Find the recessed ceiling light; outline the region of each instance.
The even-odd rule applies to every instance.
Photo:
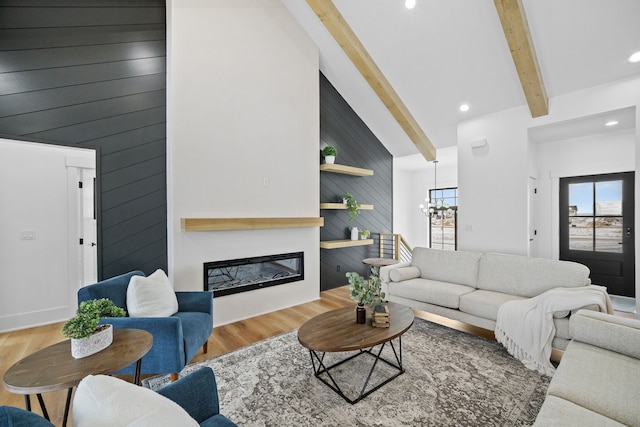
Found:
[[[461,112],[465,112],[469,110],[470,108],[471,107],[467,104],[461,104],[459,108],[459,109]]]
[[[416,0],[405,0],[405,7],[408,9],[413,9],[416,5]]]
[[[609,127],[617,125],[620,122],[613,120],[606,122],[605,125],[605,126],[609,126]]]
[[[633,53],[628,59],[629,62],[634,63],[640,62],[640,51]]]

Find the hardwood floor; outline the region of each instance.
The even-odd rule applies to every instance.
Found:
[[[191,362],[195,363],[298,328],[307,320],[326,311],[353,305],[353,301],[349,297],[348,286],[321,292],[319,300],[221,326],[215,327],[209,341],[207,354],[198,353]],[[4,376],[5,371],[22,358],[40,349],[66,339],[61,334],[62,323],[48,325],[0,334],[0,376]],[[476,327],[428,313],[414,310],[416,317],[437,323],[491,340],[495,339],[492,331]],[[66,390],[44,394],[44,400],[53,422],[57,425],[61,425],[66,395]],[[2,388],[0,392],[0,405],[7,405],[24,408],[24,396],[11,393]],[[36,400],[32,399],[33,412],[41,413]],[[131,380],[130,376],[121,376],[125,379]]]
[[[346,286],[321,293],[319,300],[214,328],[213,332],[209,339],[207,355],[200,352],[192,359],[191,363],[199,362],[273,336],[296,329],[309,319],[326,311],[353,305]],[[56,343],[65,339],[61,333],[62,322],[49,325],[4,333],[0,333],[0,377],[4,374],[12,365],[24,357],[40,349]],[[66,390],[43,394],[47,410],[54,424],[61,425],[64,411]],[[0,388],[0,404],[25,408],[24,396],[12,393]],[[37,400],[32,397],[32,407],[34,412],[41,413]],[[121,376],[130,381],[132,376]]]

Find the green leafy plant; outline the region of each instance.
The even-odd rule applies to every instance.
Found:
[[[337,156],[337,151],[335,147],[331,146],[326,146],[322,151],[323,156]]]
[[[364,239],[365,239],[369,238],[370,234],[370,231],[365,229],[358,231],[360,237]]]
[[[373,308],[381,303],[385,296],[384,292],[381,292],[381,280],[379,276],[377,267],[372,267],[368,279],[366,279],[355,272],[347,272],[346,276],[349,282],[350,298],[355,301],[358,305],[368,305]]]
[[[353,195],[349,193],[345,193],[343,198],[347,206],[349,217],[349,221],[354,221],[359,213],[360,204],[356,200]]]
[[[123,308],[117,307],[110,299],[104,298],[85,301],[80,304],[75,316],[67,321],[62,328],[63,335],[68,338],[80,339],[89,337],[97,328],[101,317],[124,317],[126,314]]]

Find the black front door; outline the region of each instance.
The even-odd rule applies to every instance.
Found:
[[[591,269],[591,283],[606,286],[609,294],[635,297],[634,238],[634,172],[564,178],[560,178],[560,259],[580,262]]]

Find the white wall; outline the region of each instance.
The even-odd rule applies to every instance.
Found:
[[[544,148],[537,147],[541,152],[540,159],[548,164],[537,164],[530,160],[537,150],[530,148],[527,132],[530,128],[635,106],[636,126],[633,132],[633,143],[636,147],[640,141],[640,76],[572,93],[550,99],[550,115],[532,119],[526,107],[515,108],[460,123],[458,127],[458,155],[460,208],[459,215],[459,248],[465,250],[495,251],[523,255],[528,253],[528,225],[527,186],[528,176],[533,172],[542,177],[542,169],[548,170],[553,166]],[[640,159],[639,149],[633,154],[629,154],[629,142],[625,143],[620,154],[607,153],[608,145],[592,143],[597,151],[586,154],[594,168],[594,173],[608,172],[601,166],[594,166],[595,160],[601,157],[607,161],[607,168],[635,169]],[[640,174],[636,174],[635,198],[636,202],[636,224],[640,219]],[[469,143],[477,138],[487,138],[488,146],[481,149],[471,150]],[[573,173],[575,160],[566,159],[562,173]],[[541,243],[541,253],[553,255],[547,243]],[[635,160],[632,166],[620,157],[627,155]],[[636,280],[636,295],[640,294],[640,281]],[[640,249],[640,236],[636,233],[636,247]],[[640,258],[640,250],[636,250],[636,266]],[[553,233],[553,231],[539,228],[542,232]],[[615,160],[606,160],[612,154]],[[584,173],[593,173],[585,168]],[[541,225],[546,218],[540,218]],[[640,297],[637,301],[640,309]]]
[[[458,165],[459,199],[458,224],[458,250],[488,251],[526,255],[528,251],[527,198],[528,172],[527,118],[529,114],[527,107],[523,106],[461,123],[458,128]],[[487,140],[487,146],[479,148],[471,148],[471,142],[483,138]]]
[[[77,306],[76,292],[80,288],[78,231],[76,227],[78,219],[78,166],[95,166],[95,151],[89,150],[0,139],[0,193],[2,197],[2,206],[0,210],[0,332],[30,327],[65,320],[72,316]],[[32,235],[33,239],[23,240],[24,232]]]
[[[437,182],[435,180],[433,163],[424,161],[424,167],[404,169],[406,163],[414,163],[414,159],[400,158],[394,158],[393,205],[394,203],[393,227],[394,233],[401,234],[412,247],[429,247],[429,219],[417,208],[421,204],[426,204],[425,200],[428,196],[429,192],[436,184],[438,188],[458,187],[457,147],[449,147],[437,150]]]
[[[209,232],[183,232],[180,228],[180,217],[319,217],[319,75],[318,50],[279,0],[207,0],[168,1],[168,123],[169,271],[177,290],[202,290],[204,262],[299,251],[303,251],[305,258],[305,281],[216,298],[214,302],[214,325],[220,325],[319,298],[319,228],[312,228]]]
[[[559,178],[564,177],[631,171],[635,170],[635,130],[629,129],[616,132],[537,144],[537,151],[536,162],[539,168],[537,183],[538,192],[535,201],[535,215],[536,225],[539,230],[536,242],[536,256],[554,259],[559,259]]]

